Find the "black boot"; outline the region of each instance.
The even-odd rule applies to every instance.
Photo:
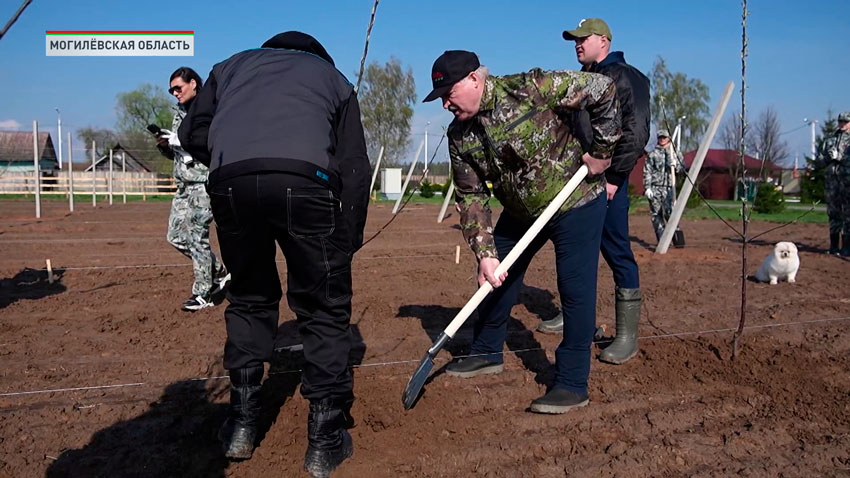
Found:
[[[219,437],[221,441],[227,458],[238,460],[251,458],[254,449],[261,409],[261,384],[264,371],[263,366],[229,370],[231,383],[230,404],[229,416],[219,431]]]
[[[599,354],[600,361],[616,364],[622,364],[634,357],[638,350],[637,339],[641,305],[641,289],[631,289],[617,288],[615,294],[616,334],[614,341]]]
[[[342,404],[332,399],[328,398],[315,402],[311,402],[308,420],[308,446],[305,457],[305,470],[314,478],[325,478],[344,461],[353,454],[353,444],[352,439],[346,428],[353,426],[353,420],[349,412],[351,405],[351,399]]]
[[[830,233],[830,244],[828,254],[835,255],[839,254],[839,245],[840,233]],[[847,240],[845,235],[845,237],[845,243]]]
[[[839,255],[846,257],[850,256],[850,239],[847,234],[843,234],[843,246],[839,253],[841,254]]]

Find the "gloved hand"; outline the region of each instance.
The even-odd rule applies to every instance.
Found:
[[[652,200],[654,194],[652,189],[646,189],[645,192],[645,196],[648,200]]]
[[[161,137],[167,139],[168,144],[173,147],[181,147],[180,141],[176,132],[172,132],[168,130],[162,130],[163,134],[162,133]]]

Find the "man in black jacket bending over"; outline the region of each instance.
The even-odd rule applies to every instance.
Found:
[[[353,424],[349,412],[354,399],[352,376],[349,368],[352,254],[361,246],[368,202],[370,171],[356,93],[321,44],[311,36],[298,32],[285,32],[266,41],[261,49],[243,51],[214,66],[204,88],[178,131],[182,146],[195,157],[208,162],[210,169],[208,188],[224,262],[232,275],[225,315],[227,335],[223,361],[231,379],[230,415],[220,434],[229,459],[246,459],[252,455],[260,410],[260,389],[265,362],[270,359],[274,347],[281,290],[275,259],[277,241],[287,262],[287,301],[297,317],[305,355],[301,392],[310,402],[305,469],[315,476],[325,476],[353,453],[352,440],[346,429]]]
[[[650,90],[649,80],[638,70],[625,62],[623,53],[619,51],[610,52],[612,35],[608,26],[601,18],[582,19],[576,29],[563,31],[563,39],[574,42],[577,59],[583,65],[582,71],[604,74],[614,80],[622,118],[622,137],[616,144],[610,167],[605,171],[608,202],[601,243],[601,253],[614,274],[615,287],[616,338],[599,356],[600,360],[616,364],[624,363],[636,355],[638,327],[641,299],[638,268],[630,247],[628,215],[629,208],[628,187],[629,175],[639,157],[643,154],[649,138],[650,110],[649,106]],[[576,135],[586,152],[593,141],[588,112],[581,111],[574,114]],[[537,329],[542,332],[560,332],[563,328],[563,317],[559,316],[541,323]]]

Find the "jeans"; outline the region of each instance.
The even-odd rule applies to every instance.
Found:
[[[550,239],[555,247],[557,279],[564,320],[563,339],[556,351],[555,388],[563,388],[586,395],[590,363],[591,346],[594,333],[598,258],[607,198],[602,194],[591,202],[555,217],[547,224],[509,270],[506,280],[486,298],[478,308],[479,317],[474,326],[474,337],[471,353],[484,355],[486,359],[496,363],[503,363],[503,346],[506,338],[507,324],[512,307],[516,304],[526,270],[534,255]],[[527,229],[527,224],[523,224],[504,211],[494,229],[494,238],[500,259],[506,257]]]
[[[608,201],[601,241],[601,252],[603,257],[612,271],[616,287],[627,289],[636,289],[640,288],[638,268],[630,246],[629,233],[629,209],[628,182],[619,187],[612,200]]]

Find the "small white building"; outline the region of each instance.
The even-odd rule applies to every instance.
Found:
[[[402,168],[383,168],[380,172],[380,179],[381,183],[380,198],[386,200],[396,200],[401,196],[402,190]]]

